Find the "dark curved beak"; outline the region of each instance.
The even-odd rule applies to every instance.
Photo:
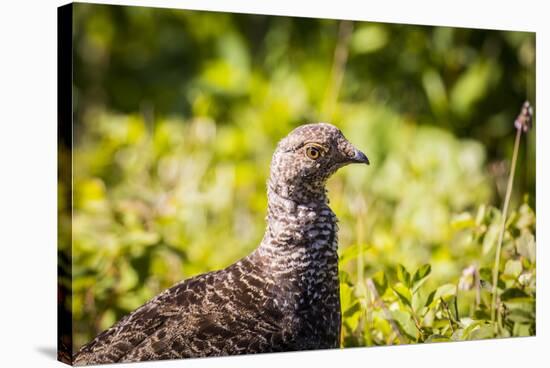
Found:
[[[356,149],[355,148],[355,153],[354,157],[349,160],[353,163],[363,163],[369,165],[370,163],[370,162],[367,156],[362,152]]]

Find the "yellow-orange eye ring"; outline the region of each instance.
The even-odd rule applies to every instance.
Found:
[[[322,154],[321,149],[315,146],[309,146],[307,147],[306,148],[306,156],[311,159],[313,160],[317,160]]]

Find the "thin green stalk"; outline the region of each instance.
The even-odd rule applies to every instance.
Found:
[[[496,315],[497,303],[497,286],[499,274],[499,268],[502,245],[506,224],[506,219],[513,186],[514,176],[522,130],[517,128],[511,167],[507,185],[504,203],[502,211],[502,216],[501,223],[497,245],[493,270],[492,300],[491,307],[491,320],[495,327],[494,334],[497,335],[498,331],[498,326],[494,324]]]
[[[440,301],[443,306],[445,311],[447,312],[447,316],[449,323],[450,328],[452,333],[454,333],[453,319],[448,305],[444,300],[442,297],[440,297]]]
[[[349,45],[353,30],[353,21],[342,20],[339,25],[338,36],[335,49],[329,85],[324,100],[322,118],[330,122],[332,120],[334,112],[338,99],[345,72],[349,51]]]

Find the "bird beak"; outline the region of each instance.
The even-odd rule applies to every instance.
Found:
[[[354,151],[354,156],[349,160],[353,163],[363,163],[369,165],[370,163],[370,162],[367,156],[362,152],[356,149]]]

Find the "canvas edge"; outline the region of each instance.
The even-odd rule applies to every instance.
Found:
[[[72,302],[72,155],[72,126],[73,118],[72,113],[73,109],[72,102],[72,84],[73,70],[72,61],[73,47],[72,43],[73,29],[73,4],[67,4],[57,8],[57,110],[58,118],[57,141],[58,189],[58,205],[57,218],[58,222],[57,237],[58,241],[57,252],[57,360],[70,365],[73,365],[73,325]]]

